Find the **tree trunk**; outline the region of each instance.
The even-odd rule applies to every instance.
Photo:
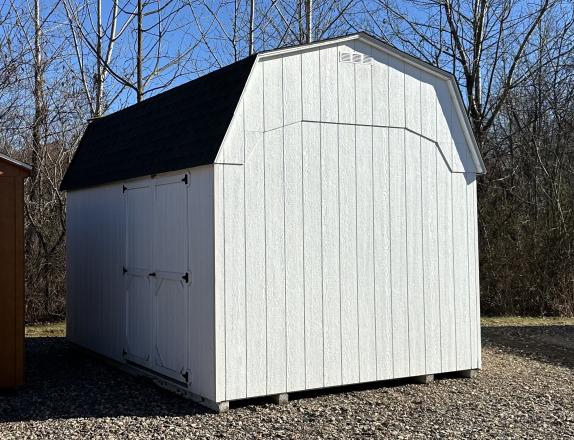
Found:
[[[250,0],[250,15],[249,36],[249,55],[252,55],[254,51],[254,26],[255,4],[255,0]]]
[[[306,43],[311,43],[313,40],[312,33],[313,25],[312,21],[313,15],[312,17],[313,0],[305,0],[306,16]]]
[[[103,84],[103,71],[104,67],[102,62],[103,58],[102,47],[102,15],[101,0],[97,0],[97,30],[96,53],[97,51],[96,60],[97,64],[96,69],[95,85],[96,91],[96,99],[94,113],[93,117],[98,117],[102,115]]]
[[[137,58],[136,62],[137,76],[137,102],[141,102],[143,97],[143,77],[142,73],[143,55],[143,11],[142,0],[138,0],[137,11]]]

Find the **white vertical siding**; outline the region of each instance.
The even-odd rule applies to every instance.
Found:
[[[246,316],[248,317],[246,325],[246,337],[247,375],[246,379],[248,395],[261,395],[266,393],[267,357],[266,351],[267,337],[266,319],[265,250],[265,198],[264,161],[259,159],[263,156],[263,140],[254,139],[251,152],[252,160],[248,160],[245,166],[245,218],[244,222],[246,243],[245,245],[246,257],[244,265],[246,281]],[[241,262],[236,263],[242,266]]]
[[[409,375],[409,331],[407,271],[407,252],[406,191],[405,131],[398,129],[389,129],[389,147],[390,210],[389,214],[390,218],[391,288],[393,350],[392,354],[393,362],[393,377],[405,377]]]
[[[283,113],[284,109],[283,96],[283,58],[276,58],[262,64],[263,76],[263,84],[264,114],[264,129],[267,131],[275,129],[283,126]]]
[[[356,106],[355,93],[356,89],[355,78],[355,63],[341,62],[329,60],[329,65],[333,65],[338,73],[337,90],[339,114],[338,115],[338,122],[342,123],[355,124]],[[354,42],[339,44],[337,48],[339,56],[343,53],[354,53]],[[322,69],[328,71],[332,69],[322,64]],[[326,101],[326,105],[329,105],[329,101]],[[336,117],[333,121],[337,121]],[[330,119],[322,119],[325,121]]]
[[[321,51],[310,51],[301,53],[301,72],[302,114],[303,120],[317,121],[321,119],[321,96],[320,63],[319,55]],[[292,86],[296,88],[296,84]]]
[[[373,131],[371,127],[357,126],[356,131],[356,175],[357,207],[356,211],[357,221],[357,271],[358,305],[359,345],[359,359],[360,381],[369,381],[376,380],[377,373],[375,303],[375,291],[374,272],[375,268],[374,253],[374,207],[373,202],[374,198],[373,173]]]
[[[320,95],[320,120],[327,122],[338,122],[339,115],[338,82],[338,76],[339,64],[337,60],[337,46],[329,46],[319,51],[319,61],[320,73],[319,77]]]
[[[471,341],[470,310],[468,287],[468,240],[466,179],[464,174],[456,173],[452,175],[453,183],[452,187],[453,237],[453,260],[454,268],[455,314],[456,324],[455,328],[456,342],[457,369],[467,369],[471,367]]]
[[[393,368],[393,325],[391,271],[391,214],[389,159],[389,129],[376,127],[373,131],[373,182],[374,234],[373,247],[375,263],[374,283],[375,295],[375,311],[377,371],[377,379],[381,380],[394,377]]]
[[[247,316],[245,341],[246,349],[246,395],[261,395],[266,393],[267,359],[266,347],[267,341],[266,315],[265,238],[265,191],[263,149],[264,110],[263,105],[263,69],[261,64],[255,64],[250,79],[251,86],[244,91],[244,107],[250,111],[244,113],[246,159],[244,168],[245,200],[244,217],[243,221],[245,230],[245,263],[237,262],[245,270],[246,318]]]
[[[476,248],[474,203],[473,168],[446,82],[359,40],[261,60],[255,67],[234,118],[244,120],[243,141],[230,130],[221,151],[237,152],[221,157],[240,157],[243,148],[244,165],[233,171],[243,190],[226,181],[232,161],[215,173],[215,226],[225,239],[215,239],[215,260],[225,268],[216,270],[217,307],[224,307],[223,331],[216,328],[219,348],[219,366],[225,370],[217,385],[217,396],[230,399],[464,369],[479,365],[479,344],[476,254],[468,255]],[[339,62],[341,53],[362,53],[361,62]],[[236,137],[238,146],[227,146]]]
[[[467,181],[467,196],[466,194],[467,207],[466,211],[467,215],[468,259],[468,272],[469,312],[470,326],[471,330],[470,334],[471,362],[472,368],[478,368],[478,355],[477,334],[478,330],[476,326],[476,320],[472,318],[476,317],[477,306],[475,292],[476,280],[477,272],[476,268],[477,266],[475,250],[475,242],[474,213],[476,204],[475,197],[475,176],[470,174],[464,174]]]
[[[323,361],[323,309],[322,266],[323,262],[321,237],[322,237],[322,201],[320,125],[305,122],[302,126],[303,154],[303,192],[304,252],[305,320],[305,330],[306,388],[310,389],[324,386]]]
[[[226,399],[226,377],[227,371],[226,354],[226,318],[225,314],[226,310],[225,301],[225,256],[224,239],[225,235],[224,186],[224,166],[213,166],[214,180],[214,312],[215,334],[215,359],[216,381],[215,386],[216,390],[215,401],[222,401]]]
[[[204,166],[193,169],[189,173],[188,225],[189,231],[189,266],[191,273],[189,308],[189,367],[192,377],[192,383],[191,388],[193,392],[210,399],[215,400],[216,373],[215,366],[215,336],[216,328],[214,320],[215,315],[214,284],[214,173],[214,166]]]
[[[441,160],[435,144],[425,139],[421,139],[421,172],[422,194],[422,226],[423,272],[424,314],[426,374],[432,374],[441,371],[441,330],[440,326],[441,312],[441,304],[439,278],[439,253],[437,175],[437,160]]]
[[[422,215],[422,208],[421,151],[421,138],[413,133],[405,132],[405,162],[406,174],[405,178],[406,202],[406,229],[407,251],[407,288],[409,348],[410,375],[422,375],[426,372],[425,357],[425,308],[423,292],[424,287],[423,258]]]
[[[226,368],[226,399],[236,399],[246,396],[246,319],[245,274],[244,266],[245,256],[245,230],[242,220],[244,216],[244,188],[244,171],[242,166],[236,165],[214,165],[223,175],[223,190],[225,195],[223,203],[223,214],[224,228],[223,232],[224,252],[224,271],[225,337],[225,355],[226,363],[234,368]]]
[[[356,173],[355,163],[356,153],[356,148],[355,126],[339,125],[339,163],[340,215],[340,240],[341,302],[341,315],[342,369],[342,377],[343,383],[359,382],[358,300],[357,281],[357,202]]]
[[[125,312],[122,267],[124,259],[123,234],[123,198],[121,188],[117,185],[107,185],[102,187],[70,192],[68,196],[67,241],[68,283],[67,298],[68,302],[69,338],[73,342],[117,360],[121,358],[124,341],[125,330],[124,311]]]
[[[355,103],[356,113],[356,123],[364,125],[373,125],[373,101],[374,97],[373,86],[373,69],[372,64],[354,64],[355,70],[355,80],[354,87],[356,90],[355,95],[356,105]],[[361,41],[355,41],[355,48],[356,51],[370,57],[372,56],[372,48]]]
[[[413,66],[409,65],[405,65],[404,86],[405,127],[416,133],[421,133],[421,118],[421,82],[418,77],[419,70]]]
[[[305,389],[305,303],[304,280],[304,243],[303,239],[304,227],[303,204],[303,174],[302,137],[301,124],[285,127],[284,138],[285,213],[285,251],[286,321],[287,389]]]
[[[301,121],[302,117],[302,86],[301,77],[302,73],[301,64],[301,54],[297,54],[283,59],[283,88],[284,110],[284,125],[289,125],[293,123]]]
[[[286,308],[285,299],[285,220],[283,160],[283,130],[279,129],[265,133],[264,161],[265,165],[265,232],[266,252],[265,256],[266,266],[267,330],[267,393],[272,394],[282,393],[286,390],[286,332],[285,312]]]
[[[124,192],[120,183],[73,191],[68,194],[68,259],[69,281],[68,296],[70,305],[68,318],[73,329],[69,337],[75,343],[121,362],[123,358],[128,328],[126,320],[126,278],[137,284],[146,284],[145,290],[151,294],[154,287],[160,297],[157,303],[158,322],[161,331],[154,335],[159,344],[157,353],[150,353],[150,347],[133,347],[136,354],[141,352],[152,361],[179,374],[181,368],[189,370],[191,379],[190,390],[207,398],[216,400],[215,334],[214,269],[213,166],[193,168],[188,174],[189,186],[188,203],[179,204],[179,209],[188,209],[189,217],[183,211],[165,219],[162,212],[141,212],[142,217],[149,219],[149,227],[164,220],[170,222],[180,217],[189,219],[188,224],[165,225],[172,230],[181,230],[182,243],[173,243],[170,247],[190,255],[179,255],[180,262],[188,259],[191,276],[189,303],[186,297],[181,297],[181,283],[162,282],[151,283],[145,277],[125,277],[122,270],[126,262],[126,228],[125,203],[130,191]],[[173,319],[167,323],[160,311],[169,304],[164,300],[173,300],[181,305],[177,312],[189,311],[189,322]],[[159,270],[173,270],[164,263],[176,254],[169,253],[162,256],[160,248],[156,246],[156,264]],[[146,266],[140,257],[150,251],[137,252],[134,248],[128,264]],[[155,203],[174,205],[173,193],[163,194],[161,190]],[[149,186],[150,178],[142,178],[126,183],[130,187]],[[165,231],[157,229],[153,235],[150,228],[148,236],[142,237],[144,243],[151,243],[150,236],[155,236],[161,241]],[[132,305],[141,310],[147,321],[153,312],[142,302]],[[189,226],[189,245],[185,249],[186,235]],[[178,264],[175,270],[186,271]],[[148,330],[154,333],[154,326],[150,325]],[[184,190],[179,196],[186,197]],[[130,289],[138,289],[135,284]]]
[[[388,70],[388,98],[389,126],[394,127],[405,127],[406,118],[405,117],[405,107],[406,103],[405,94],[405,63],[393,57],[389,57],[387,66]]]
[[[389,92],[389,59],[388,55],[380,51],[373,49],[371,51],[373,62],[371,70],[372,78],[372,97],[373,125],[381,127],[385,127],[390,125]]]
[[[321,191],[322,197],[321,204],[322,232],[321,239],[322,247],[323,311],[324,352],[324,382],[325,386],[340,384],[341,380],[342,357],[341,350],[341,310],[345,310],[341,301],[339,231],[339,157],[337,137],[337,125],[324,123],[321,127],[321,168],[320,173],[322,185]]]

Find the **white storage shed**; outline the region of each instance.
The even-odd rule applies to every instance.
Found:
[[[471,371],[481,368],[476,179],[485,170],[454,77],[360,32],[350,36],[258,54],[90,123],[61,185],[68,193],[68,337],[73,343],[140,370],[220,411],[232,400],[335,386],[457,371]]]

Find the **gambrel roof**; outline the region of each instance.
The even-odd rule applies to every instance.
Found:
[[[74,157],[61,183],[61,190],[72,190],[132,178],[213,163],[231,120],[256,57],[252,56],[244,59],[109,115],[91,120],[79,144]]]
[[[87,128],[61,184],[61,190],[70,190],[214,163],[227,132],[254,65],[258,59],[275,57],[335,44],[359,40],[445,81],[456,112],[477,173],[484,173],[485,169],[456,81],[453,75],[407,54],[365,33],[357,33],[347,36],[264,52],[249,57],[112,114],[91,121]]]

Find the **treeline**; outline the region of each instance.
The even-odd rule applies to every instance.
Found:
[[[489,173],[479,179],[479,219],[482,302],[484,314],[574,315],[574,244],[573,143],[573,12],[571,2],[543,0],[324,0],[97,0],[0,0],[0,150],[33,165],[35,171],[26,184],[26,191],[27,319],[31,321],[61,319],[65,313],[65,195],[58,191],[59,183],[88,120],[121,108],[258,51],[365,30],[418,57],[455,74]]]

